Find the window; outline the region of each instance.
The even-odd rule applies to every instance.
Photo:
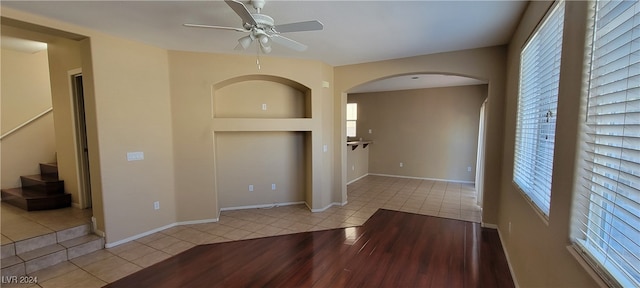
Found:
[[[553,8],[525,46],[521,54],[520,88],[519,92],[513,180],[518,186],[541,211],[548,217],[550,206],[550,197],[555,134],[558,91],[564,15],[564,2],[560,2]]]
[[[347,106],[346,123],[347,137],[356,137],[356,133],[357,111],[357,103],[348,103]]]
[[[577,179],[573,213],[573,240],[579,250],[611,286],[640,287],[640,64],[640,5],[638,1],[597,1],[591,47],[588,92],[586,100],[586,120],[581,148],[583,157]]]

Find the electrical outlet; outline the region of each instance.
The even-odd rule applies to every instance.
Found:
[[[355,165],[352,165],[352,170],[355,170]]]
[[[261,107],[263,111],[266,111],[267,109],[267,104],[262,104],[262,107]]]
[[[403,165],[403,162],[400,162],[399,164],[399,168],[400,166],[402,169]]]
[[[368,132],[370,134],[372,134],[372,129],[369,129]]]
[[[508,233],[511,234],[512,228],[511,230],[512,226],[511,222],[509,222],[508,225]]]
[[[154,210],[158,210],[160,209],[160,205],[159,201],[155,201],[154,204]]]
[[[468,166],[467,169],[468,172],[471,172],[472,171],[472,167],[470,166]]]
[[[248,188],[249,192],[253,192],[254,190],[254,186],[253,185],[249,185]]]
[[[323,152],[327,152],[328,151],[328,147],[327,144],[324,144],[323,147]]]
[[[273,190],[276,190],[276,185],[274,182],[271,186],[272,191]]]

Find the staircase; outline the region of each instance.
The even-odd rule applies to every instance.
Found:
[[[18,188],[4,189],[1,190],[1,199],[5,202],[28,211],[45,210],[62,208],[71,206],[71,195],[64,192],[64,181],[58,179],[58,171],[56,163],[40,163],[40,170],[41,173],[37,175],[21,176],[21,183],[22,187]]]
[[[2,245],[0,259],[1,266],[0,273],[3,277],[26,275],[71,259],[91,253],[104,248],[104,238],[91,234],[90,222],[82,225],[51,233],[23,240]]]

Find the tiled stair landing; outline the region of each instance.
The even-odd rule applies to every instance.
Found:
[[[91,233],[90,224],[89,223],[52,233],[2,245],[1,250],[1,276],[17,276],[26,275],[34,272],[77,257],[91,253],[104,248],[104,238]]]

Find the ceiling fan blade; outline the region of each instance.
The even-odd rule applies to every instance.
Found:
[[[323,24],[316,20],[311,20],[313,21],[298,22],[279,25],[274,26],[274,28],[277,32],[282,33],[308,31],[323,30]]]
[[[248,32],[247,30],[240,28],[231,27],[219,26],[210,25],[198,24],[189,24],[187,23],[182,25],[187,27],[204,28],[217,29],[228,30],[232,30],[240,32]]]
[[[257,25],[256,21],[243,3],[235,0],[225,0],[225,1],[235,12],[243,21],[243,23],[248,23],[253,26]]]
[[[275,34],[271,36],[271,40],[274,42],[291,49],[298,51],[305,51],[308,47],[305,45],[296,41],[283,36],[277,35],[279,34]]]

